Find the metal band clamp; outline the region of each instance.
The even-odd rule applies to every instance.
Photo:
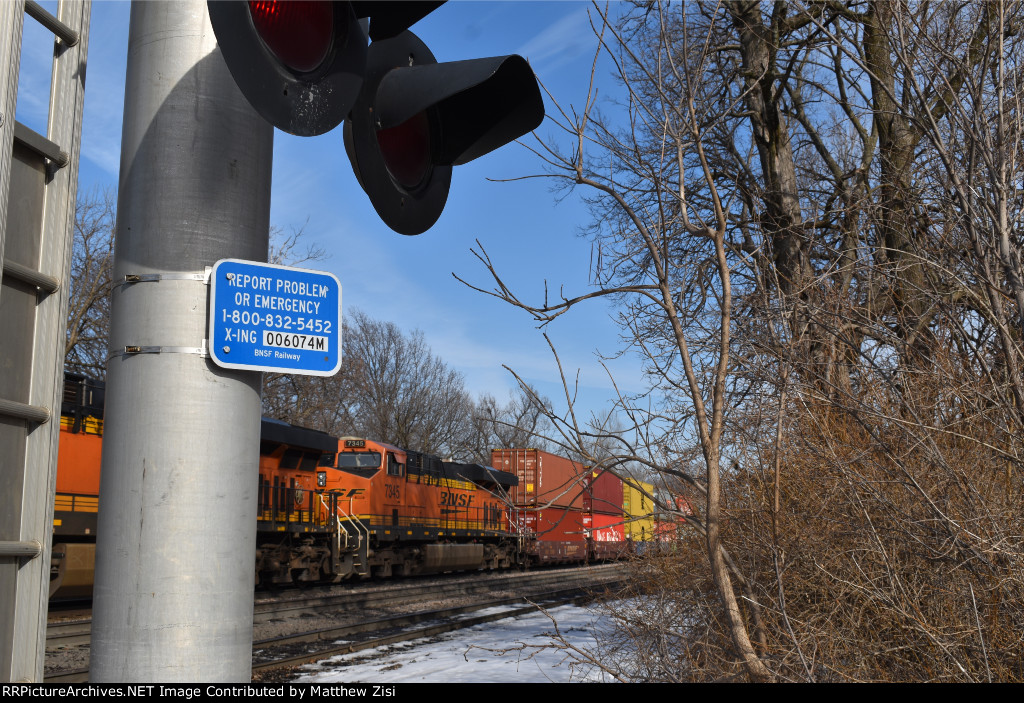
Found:
[[[121,281],[117,282],[113,287],[114,289],[130,284],[150,282],[158,282],[166,280],[175,280],[198,281],[208,285],[210,276],[212,271],[212,267],[205,267],[204,272],[188,273],[156,273],[134,274],[126,274]]]
[[[204,339],[201,347],[176,346],[139,345],[127,345],[122,348],[115,349],[111,349],[108,360],[119,357],[133,356],[139,354],[149,354],[170,353],[193,354],[198,355],[204,358],[208,358],[209,354],[207,346],[207,340]]]

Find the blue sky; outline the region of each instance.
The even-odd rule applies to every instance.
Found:
[[[275,131],[271,224],[287,229],[305,226],[307,239],[323,247],[331,257],[315,266],[335,273],[343,286],[343,310],[358,308],[377,319],[393,321],[406,331],[421,329],[433,351],[465,376],[467,390],[476,396],[488,392],[503,400],[515,382],[501,364],[510,366],[562,407],[564,403],[556,365],[540,331],[525,313],[465,287],[451,273],[489,289],[489,276],[470,251],[479,239],[509,284],[527,301],[542,300],[545,279],[553,293],[563,286],[569,296],[587,291],[591,249],[578,232],[590,217],[578,193],[561,198],[546,179],[493,182],[540,173],[543,164],[523,146],[512,144],[455,170],[445,213],[431,230],[414,238],[396,234],[382,224],[353,176],[338,129],[317,138],[299,138]],[[476,2],[455,0],[441,7],[412,28],[442,61],[517,53],[527,58],[545,87],[564,105],[581,105],[585,98],[595,46],[586,2]],[[129,13],[128,3],[99,0],[93,2],[79,185],[80,191],[117,187]],[[620,346],[610,307],[594,301],[555,321],[546,328],[570,377],[579,369],[582,406],[595,412],[606,406],[614,391],[594,351],[613,354]],[[27,17],[17,118],[38,131],[45,132],[45,92],[49,71],[49,46],[35,22]],[[638,361],[629,357],[610,362],[621,388],[636,391],[640,386]],[[615,87],[605,69],[600,82],[603,93],[611,96]],[[537,132],[543,136],[555,132],[548,121]]]

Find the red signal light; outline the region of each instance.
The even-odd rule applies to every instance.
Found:
[[[254,27],[265,44],[284,64],[296,72],[307,73],[316,69],[324,62],[332,45],[334,24],[332,2],[321,0],[250,0],[248,4]]]
[[[431,166],[430,121],[425,111],[416,114],[408,120],[394,127],[377,131],[376,136],[384,164],[390,174],[407,190],[413,190],[423,182]]]
[[[298,136],[313,136],[325,133],[342,123],[359,96],[365,71],[367,50],[366,35],[355,11],[390,12],[391,2],[362,3],[320,0],[253,0],[243,1],[207,0],[210,21],[225,63],[239,89],[253,108],[267,121],[279,129]]]

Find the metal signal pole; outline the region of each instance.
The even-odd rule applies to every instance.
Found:
[[[204,269],[223,258],[267,260],[273,129],[252,110],[227,70],[211,29],[205,0],[133,3],[131,15],[122,148],[107,387],[90,673],[93,682],[250,681],[261,374],[214,367],[207,352],[207,290]]]

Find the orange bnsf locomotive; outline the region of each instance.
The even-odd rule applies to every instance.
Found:
[[[518,483],[515,476],[477,465],[443,462],[436,457],[360,438],[333,438],[326,434],[264,419],[260,465],[259,524],[256,565],[259,582],[338,581],[354,577],[382,577],[512,566],[519,549],[516,537],[509,532],[506,511],[508,489]]]
[[[364,439],[342,438],[266,418],[262,421],[258,482],[258,531],[255,561],[257,583],[335,582],[356,578],[509,567],[518,561],[521,540],[508,530],[507,491],[517,483],[517,477],[479,465],[444,462],[436,457]],[[50,596],[79,597],[91,593],[95,549],[102,435],[103,384],[68,373],[62,410]]]

